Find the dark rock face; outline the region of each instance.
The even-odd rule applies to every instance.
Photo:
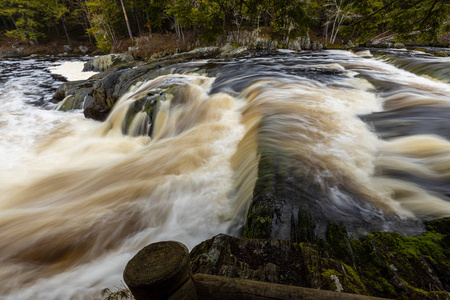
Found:
[[[313,242],[293,243],[285,240],[273,239],[250,239],[219,235],[196,246],[191,252],[191,265],[194,273],[200,273],[307,287],[382,297],[405,299],[450,299],[450,252],[447,242],[450,236],[448,232],[450,218],[426,223],[430,231],[416,237],[408,237],[395,233],[386,233],[376,232],[359,239],[350,239],[344,226],[331,222],[326,231],[326,239],[317,239]]]
[[[284,240],[272,239],[263,240],[255,239],[242,239],[224,235],[219,235],[204,242],[193,249],[191,253],[191,266],[194,273],[200,273],[268,282],[294,285],[301,286],[310,286],[306,274],[304,271],[304,261],[301,255],[300,246]]]
[[[324,238],[326,234],[328,224],[333,221],[345,225],[350,234],[356,236],[370,232],[383,230],[386,224],[393,224],[397,230],[412,233],[418,233],[423,232],[423,226],[417,222],[401,220],[393,216],[384,214],[367,201],[360,198],[345,186],[338,185],[332,188],[337,188],[351,200],[343,206],[333,201],[332,196],[326,192],[324,188],[313,182],[307,175],[303,175],[298,163],[279,151],[267,147],[259,150],[261,156],[258,167],[258,178],[253,191],[253,199],[248,211],[243,236],[249,238],[276,238],[290,240],[294,242],[313,242],[317,237]]]
[[[64,100],[64,102],[59,109],[64,111],[76,109],[82,109],[88,106],[92,103],[93,87],[95,80],[82,80],[80,81],[72,81],[63,83],[57,90],[54,95],[52,101],[53,103],[57,103]]]

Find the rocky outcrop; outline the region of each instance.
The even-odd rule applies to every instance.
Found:
[[[196,246],[191,252],[191,265],[194,273],[200,273],[299,286],[382,297],[402,299],[450,299],[450,252],[449,248],[450,234],[450,218],[427,222],[428,232],[416,237],[408,237],[395,233],[375,232],[358,239],[349,238],[345,227],[334,223],[328,225],[325,239],[316,239],[311,242],[293,243],[289,241],[277,239],[256,239],[238,238],[225,235],[219,235]]]
[[[217,47],[207,47],[205,48],[199,48],[189,52],[183,53],[178,53],[168,57],[154,59],[150,62],[137,64],[134,62],[130,62],[126,56],[108,55],[104,57],[100,57],[86,63],[84,70],[107,70],[92,77],[86,81],[67,82],[60,86],[53,99],[54,103],[64,100],[64,103],[59,106],[60,110],[83,109],[85,117],[100,121],[105,120],[109,114],[112,108],[119,98],[129,90],[131,86],[139,82],[144,82],[162,75],[171,73],[176,64],[194,59],[201,59],[218,57],[223,52]],[[243,53],[248,49],[244,48],[239,48],[235,51],[229,49],[229,56],[235,56]]]
[[[120,65],[132,63],[134,61],[133,57],[129,54],[108,54],[110,55],[99,56],[87,62],[84,66],[83,71],[91,71],[102,72],[112,68]]]
[[[83,109],[90,106],[93,101],[93,87],[96,80],[83,80],[79,81],[72,81],[61,84],[55,93],[53,99],[51,100],[53,103],[57,103],[63,101],[59,106],[59,110],[67,111],[75,109]]]

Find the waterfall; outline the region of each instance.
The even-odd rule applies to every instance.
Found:
[[[411,122],[436,108],[447,113],[450,88],[447,83],[409,73],[368,55],[361,57],[345,51],[331,51],[318,54],[297,55],[289,51],[266,57],[250,57],[217,62],[208,73],[203,72],[207,62],[186,65],[187,71],[157,77],[149,81],[136,83],[115,105],[107,120],[101,123],[86,119],[77,111],[65,113],[53,110],[44,110],[28,104],[23,91],[28,83],[9,80],[0,91],[1,170],[0,195],[0,299],[98,299],[101,289],[120,285],[122,272],[126,263],[136,252],[149,243],[164,240],[180,240],[190,248],[218,233],[240,235],[258,177],[260,157],[273,153],[281,158],[279,165],[293,171],[290,175],[305,180],[297,185],[314,185],[327,202],[319,203],[331,218],[355,220],[394,216],[401,220],[427,219],[450,216],[449,188],[450,145],[446,131],[426,124],[417,129]],[[406,115],[413,117],[408,122],[402,119]],[[404,110],[419,107],[419,112]],[[388,231],[396,228],[382,225]]]

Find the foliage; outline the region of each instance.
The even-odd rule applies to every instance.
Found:
[[[449,30],[450,3],[446,0],[213,0],[123,0],[125,11],[122,10],[120,0],[0,0],[0,29],[8,35],[25,42],[36,42],[44,37],[65,34],[70,45],[70,34],[84,32],[95,38],[97,46],[103,51],[107,52],[122,39],[127,37],[125,12],[128,18],[132,36],[144,36],[150,33],[175,33],[178,39],[184,41],[186,34],[190,33],[209,43],[215,42],[218,36],[243,30],[268,28],[273,37],[286,45],[290,39],[308,36],[311,29],[316,33],[321,32],[320,38],[330,45],[347,40],[365,43],[377,37],[395,33],[395,41],[408,41],[423,43],[436,42],[438,36]]]
[[[396,33],[396,41],[407,41],[416,39],[419,42],[435,42],[438,36],[445,27],[445,21],[449,19],[450,7],[450,3],[445,0],[393,0],[389,1],[375,0],[363,0],[359,1],[354,1],[353,6],[354,12],[359,16],[355,20],[346,26],[346,30],[360,41],[365,42],[375,37],[376,35],[386,33]]]
[[[126,288],[116,288],[115,292],[110,290],[111,289],[106,288],[101,291],[101,294],[103,298],[103,300],[133,300],[135,299],[132,294],[130,290]]]

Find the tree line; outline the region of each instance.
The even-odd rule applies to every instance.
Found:
[[[0,0],[0,28],[6,35],[17,38],[25,42],[37,43],[45,37],[65,36],[69,45],[72,38],[85,35],[101,49],[108,50],[110,46],[125,38],[132,38],[150,33],[174,32],[180,40],[188,32],[207,42],[214,42],[217,37],[231,31],[250,30],[265,30],[275,39],[289,39],[304,36],[311,32],[327,45],[339,42],[343,39],[363,43],[384,34],[396,34],[397,41],[413,40],[417,42],[435,42],[440,34],[450,31],[450,4],[448,0]]]

